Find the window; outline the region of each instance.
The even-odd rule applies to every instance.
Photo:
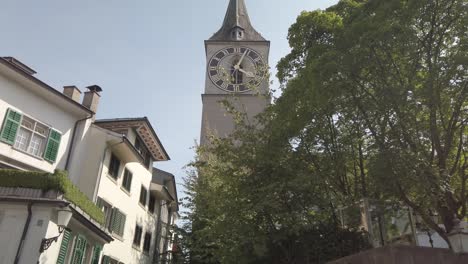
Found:
[[[87,242],[85,238],[83,236],[79,235],[75,238],[74,250],[73,248],[72,258],[70,262],[70,264],[83,264],[86,256],[86,250]]]
[[[146,254],[147,253],[150,251],[151,239],[151,233],[147,233],[149,232],[145,233],[144,241],[143,246],[143,250]]]
[[[142,141],[138,136],[135,141],[135,147],[143,158],[144,160],[144,165],[148,168],[150,167],[151,163],[151,157],[148,150],[146,148]]]
[[[147,189],[143,186],[141,186],[140,198],[139,201],[141,205],[146,206],[147,193]]]
[[[124,233],[125,224],[126,220],[126,215],[121,212],[118,208],[113,207],[102,199],[98,197],[97,203],[96,203],[98,207],[102,209],[105,215],[105,226],[110,232],[119,236],[122,237]]]
[[[105,227],[109,229],[110,231],[110,225],[112,217],[112,206],[108,203],[106,202],[102,199],[98,197],[97,203],[96,203],[98,207],[102,210],[105,216]]]
[[[57,131],[31,118],[8,108],[0,135],[0,140],[11,145],[16,149],[34,156],[42,158],[52,163],[56,161],[62,135]]]
[[[117,180],[120,167],[120,163],[121,163],[119,159],[113,154],[112,154],[109,166],[109,175],[113,178]]]
[[[155,209],[156,197],[154,195],[150,194],[149,200],[148,209],[150,212],[150,213],[154,214]]]
[[[135,228],[134,238],[133,241],[133,245],[139,248],[141,243],[142,229],[142,227],[137,224]]]
[[[123,179],[122,187],[129,192],[130,192],[131,188],[131,183],[133,176],[133,174],[127,169],[125,169],[125,171]]]
[[[94,246],[92,255],[91,264],[99,264],[99,261],[102,249],[102,246],[97,245],[95,246]]]
[[[121,237],[123,237],[126,219],[126,215],[116,208],[113,208],[112,213],[111,227],[110,228],[111,232]]]

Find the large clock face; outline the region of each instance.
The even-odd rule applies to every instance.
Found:
[[[219,88],[228,92],[235,92],[240,93],[249,91],[259,86],[265,77],[266,73],[266,67],[260,54],[250,48],[244,47],[227,47],[215,53],[209,62],[208,67],[208,74],[212,82]]]

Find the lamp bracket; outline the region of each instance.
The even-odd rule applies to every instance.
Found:
[[[42,253],[48,249],[53,243],[53,242],[57,242],[58,238],[61,236],[65,229],[65,227],[63,226],[58,226],[58,230],[59,234],[57,236],[49,238],[46,238],[42,239],[41,245],[39,251],[41,253]]]

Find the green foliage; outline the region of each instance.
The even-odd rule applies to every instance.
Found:
[[[369,197],[374,199],[402,201],[421,215],[430,227],[436,230],[443,236],[453,228],[454,215],[461,220],[467,213],[468,161],[467,129],[468,115],[468,36],[468,7],[465,0],[414,0],[410,1],[392,0],[346,0],[324,11],[303,12],[290,30],[289,37],[292,52],[278,63],[278,76],[284,87],[283,95],[272,109],[276,114],[275,121],[286,125],[286,137],[299,139],[296,149],[308,151],[303,156],[316,161],[317,167],[321,167],[338,200],[361,197]],[[445,231],[440,228],[427,216],[436,211],[443,219]]]
[[[427,225],[444,237],[453,227],[453,219],[466,217],[468,198],[468,63],[468,7],[465,0],[344,0],[324,11],[303,12],[289,30],[290,53],[281,60],[277,67],[283,93],[258,119],[259,125],[248,123],[244,114],[228,107],[237,122],[236,131],[226,139],[212,138],[209,145],[198,148],[198,159],[192,164],[193,170],[187,180],[188,197],[184,203],[189,209],[183,235],[190,263],[320,263],[366,248],[356,226],[349,226],[350,230],[339,230],[336,209],[355,204],[363,198],[400,205],[404,203],[422,216]],[[443,219],[445,230],[439,227],[429,216],[436,211]],[[341,245],[338,241],[351,241],[341,250],[321,245]],[[350,235],[349,240],[341,238],[342,232]],[[395,228],[388,230],[392,235],[400,232]]]
[[[101,224],[104,224],[104,213],[76,187],[68,178],[66,172],[57,170],[54,174],[39,172],[31,172],[1,169],[0,172],[0,186],[5,187],[13,187],[37,189],[45,191],[54,190],[61,192],[67,200],[79,207],[96,221]]]

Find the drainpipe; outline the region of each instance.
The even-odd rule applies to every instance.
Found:
[[[35,203],[33,202],[29,202],[28,205],[28,216],[26,222],[24,226],[23,231],[20,242],[18,246],[17,252],[15,257],[14,264],[18,264],[21,256],[22,250],[26,237],[27,233],[29,229],[32,215],[32,205]]]
[[[65,166],[65,170],[68,171],[69,168],[71,155],[73,151],[75,138],[76,136],[76,132],[78,128],[78,124],[83,121],[87,120],[93,117],[95,115],[91,115],[87,117],[76,121],[74,127],[73,131],[72,133],[70,150],[68,152]]]
[[[155,258],[156,262],[154,263],[160,263],[160,253],[159,251],[161,239],[162,221],[161,213],[163,204],[161,200],[158,207],[158,211],[157,216],[158,214],[156,233],[156,243]]]
[[[97,184],[95,185],[95,189],[93,195],[93,201],[96,201],[97,199],[97,195],[100,185],[102,174],[103,167],[105,160],[107,156],[107,151],[111,148],[125,142],[125,136],[122,136],[122,141],[119,142],[112,145],[106,146],[106,147],[103,153],[103,158],[102,158],[100,166],[98,175]]]

